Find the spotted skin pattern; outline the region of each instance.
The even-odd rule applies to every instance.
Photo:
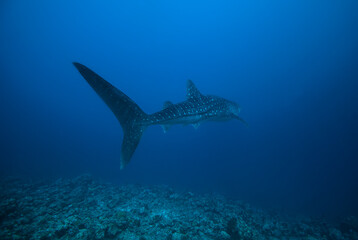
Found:
[[[102,99],[112,111],[120,123],[123,129],[124,135],[121,152],[121,169],[123,169],[129,162],[138,144],[145,129],[151,125],[161,125],[166,133],[170,126],[176,124],[192,124],[196,129],[202,122],[209,121],[224,121],[234,119],[238,119],[247,125],[245,121],[238,116],[240,109],[239,105],[233,102],[217,96],[201,94],[194,84],[191,80],[187,80],[187,97],[186,101],[175,104],[168,101],[164,103],[163,110],[149,115],[143,112],[135,102],[123,93],[87,67],[79,63],[73,63],[76,68],[89,84]]]

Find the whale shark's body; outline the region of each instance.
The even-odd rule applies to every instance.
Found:
[[[246,124],[246,122],[238,116],[240,109],[239,105],[233,102],[220,97],[209,95],[202,95],[191,80],[187,80],[187,100],[178,104],[174,104],[168,101],[164,103],[163,110],[152,114],[145,114],[136,103],[123,93],[84,65],[77,63],[73,63],[76,68],[89,84],[105,102],[112,111],[119,121],[124,131],[124,137],[121,152],[121,169],[123,169],[129,162],[137,146],[146,127],[153,125],[162,125],[165,133],[172,124],[192,124],[196,129],[203,121],[221,121],[237,119]]]

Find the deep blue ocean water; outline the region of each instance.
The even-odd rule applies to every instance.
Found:
[[[231,198],[240,199],[261,207],[278,208],[299,213],[335,216],[358,214],[358,35],[358,1],[313,0],[275,1],[142,1],[21,1],[2,0],[0,4],[0,137],[0,174],[47,178],[75,176],[86,173],[117,183],[164,184],[201,193],[220,193]],[[179,102],[185,100],[187,79],[192,79],[203,94],[214,94],[239,103],[242,108],[241,115],[249,124],[248,128],[238,121],[204,123],[196,130],[190,126],[174,126],[165,135],[160,126],[149,127],[146,131],[130,163],[124,170],[120,170],[120,148],[123,137],[122,129],[110,110],[88,85],[73,66],[73,60],[85,64],[128,95],[148,114],[161,110],[164,101]]]

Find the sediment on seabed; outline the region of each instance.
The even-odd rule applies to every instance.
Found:
[[[94,180],[89,174],[70,179],[61,179],[49,182],[44,181],[32,182],[16,178],[0,179],[0,239],[121,239],[125,240],[129,239],[148,240],[152,239],[177,240],[194,240],[203,239],[222,240],[229,239],[252,240],[279,239],[296,240],[303,239],[312,240],[325,239],[329,240],[358,239],[358,219],[354,217],[349,217],[336,224],[328,223],[324,219],[310,218],[289,218],[276,212],[256,209],[245,203],[230,200],[218,195],[199,195],[189,192],[178,192],[167,186],[149,186],[131,185],[119,186]]]

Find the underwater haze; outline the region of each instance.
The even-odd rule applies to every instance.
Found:
[[[168,185],[174,188],[197,193],[217,193],[233,199],[238,199],[263,208],[276,208],[300,214],[336,216],[358,215],[358,1],[313,0],[275,1],[247,0],[231,1],[169,1],[155,0],[85,1],[5,0],[0,2],[0,71],[1,129],[0,175],[5,176],[20,176],[45,179],[73,177],[86,173],[116,184]],[[165,101],[176,103],[186,100],[186,80],[191,79],[202,94],[213,94],[237,103],[241,106],[240,116],[248,123],[248,127],[236,120],[221,122],[205,122],[198,127],[175,125],[165,134],[160,126],[149,127],[145,132],[128,166],[120,171],[120,153],[123,136],[122,128],[112,112],[76,70],[72,62],[84,64],[122,91],[139,105],[144,112],[153,113],[161,110]]]

